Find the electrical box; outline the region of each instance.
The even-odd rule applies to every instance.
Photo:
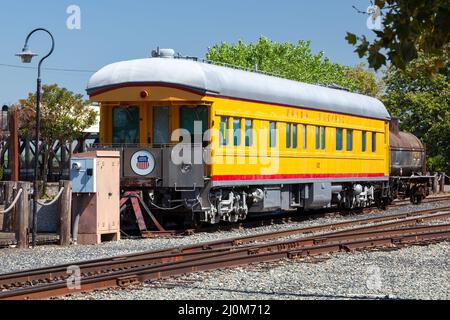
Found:
[[[70,172],[70,176],[72,183],[72,188],[73,192],[78,193],[96,193],[96,158],[81,158],[73,157],[71,160]]]
[[[109,151],[99,150],[97,151],[76,154],[72,157],[71,164],[72,196],[73,211],[74,217],[73,221],[77,221],[77,242],[81,244],[97,244],[105,241],[120,240],[120,174],[121,170],[120,165],[120,151]]]

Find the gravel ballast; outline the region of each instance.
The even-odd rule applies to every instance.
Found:
[[[333,255],[329,260],[315,264],[300,262],[285,262],[276,266],[270,265],[269,270],[254,267],[240,268],[189,275],[187,283],[172,289],[158,288],[148,285],[138,289],[121,291],[111,290],[87,295],[86,298],[117,299],[215,299],[219,298],[226,299],[276,299],[327,298],[334,297],[347,298],[369,295],[381,296],[390,295],[402,298],[449,299],[449,268],[450,246],[448,242],[424,247],[413,247],[391,252],[375,252]],[[0,273],[54,265],[125,254],[192,244],[265,232],[318,225],[377,216],[396,214],[421,209],[450,206],[450,201],[443,202],[425,203],[419,206],[406,206],[368,215],[356,215],[340,217],[314,219],[305,221],[257,228],[209,233],[201,233],[186,237],[165,239],[122,240],[117,242],[104,243],[97,246],[73,246],[69,247],[41,246],[34,249],[0,249]],[[381,275],[382,282],[381,289],[376,281],[371,290],[366,289],[367,276],[370,272]]]
[[[449,259],[450,243],[444,242],[428,246],[415,246],[388,252],[384,251],[336,254],[323,261],[313,262],[317,259],[309,259],[305,261],[291,261],[285,260],[278,263],[257,265],[188,275],[180,278],[148,283],[138,288],[121,290],[109,290],[71,296],[63,299],[120,299],[133,300],[146,299],[181,300],[185,299],[206,300],[231,299],[235,300],[246,299],[378,299],[450,299],[450,264]]]

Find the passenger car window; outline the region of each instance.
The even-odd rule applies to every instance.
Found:
[[[325,132],[326,134],[326,129],[325,127],[321,127],[321,146],[322,150],[325,150],[326,142],[326,137]]]
[[[271,148],[277,147],[276,146],[276,122],[270,122],[269,127],[269,143]]]
[[[252,121],[251,119],[246,119],[245,122],[245,146],[249,147],[252,146],[253,142],[253,138]]]
[[[316,148],[317,150],[320,149],[320,127],[316,126],[315,128],[316,136]]]
[[[336,150],[338,151],[342,151],[343,147],[343,135],[342,137],[343,129],[341,128],[336,128]]]
[[[363,131],[362,134],[362,152],[365,152],[366,150],[366,142],[367,136],[366,131]]]
[[[233,118],[233,138],[234,146],[240,146],[241,144],[241,119],[239,118]]]
[[[291,124],[287,123],[286,124],[286,148],[291,148]]]
[[[126,108],[122,107],[117,107],[113,108],[112,117],[112,142],[115,144],[132,144],[139,143],[140,122],[139,113],[139,107],[135,106]]]
[[[304,150],[307,149],[307,129],[306,125],[302,125],[302,147]]]
[[[293,128],[292,132],[293,130],[292,136],[293,134],[293,142],[292,140],[293,148],[296,149],[297,147],[297,138],[298,140],[297,131],[297,124],[293,124],[292,126]]]
[[[166,106],[158,106],[153,109],[153,144],[165,144],[169,143],[169,108]]]
[[[374,132],[372,132],[372,152],[376,152],[376,133]]]
[[[352,151],[353,149],[353,130],[347,129],[346,132],[346,137],[347,135],[346,142],[346,150],[348,151]]]
[[[220,119],[220,145],[224,146],[227,145],[228,127],[228,117],[223,117],[223,115]]]

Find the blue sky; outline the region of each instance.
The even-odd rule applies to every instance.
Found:
[[[289,0],[195,0],[186,1],[176,0],[128,0],[124,1],[112,0],[46,0],[32,1],[2,0],[0,6],[1,33],[0,38],[0,104],[11,104],[35,90],[36,71],[31,69],[21,69],[2,66],[1,64],[22,65],[14,54],[21,50],[27,33],[37,27],[46,27],[55,35],[56,45],[54,54],[44,62],[44,67],[91,70],[97,70],[103,66],[116,61],[147,57],[156,46],[173,48],[182,54],[203,57],[208,47],[215,43],[223,41],[234,42],[241,38],[247,42],[256,41],[262,34],[275,41],[286,41],[311,40],[314,52],[323,50],[332,61],[354,66],[360,61],[350,45],[344,39],[347,31],[368,35],[372,32],[366,28],[366,16],[357,13],[352,7],[352,4],[365,11],[370,0],[319,0],[311,1]],[[87,72],[66,72],[43,70],[43,84],[57,83],[75,92],[85,94],[85,87],[91,74]],[[70,30],[66,27],[67,7],[73,4],[81,8],[81,30]],[[44,33],[36,33],[30,43],[31,50],[42,55],[48,51],[51,42]],[[30,66],[37,66],[37,61]]]

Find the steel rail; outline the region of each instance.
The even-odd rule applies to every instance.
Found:
[[[97,289],[118,287],[130,285],[149,280],[153,280],[195,272],[242,265],[246,265],[251,263],[278,260],[284,258],[291,258],[342,251],[349,251],[386,246],[394,246],[434,241],[442,241],[450,238],[450,224],[443,225],[423,226],[392,230],[382,230],[335,236],[330,237],[327,241],[311,242],[311,240],[302,239],[258,245],[229,251],[213,252],[205,252],[200,256],[194,256],[186,260],[165,263],[161,265],[150,265],[130,270],[125,269],[116,271],[111,274],[90,276],[82,279],[80,288],[73,290],[69,290],[65,279],[53,283],[15,290],[8,291],[0,293],[0,299],[40,299],[72,293]]]
[[[0,288],[20,287],[24,283],[28,283],[35,284],[39,282],[47,282],[68,277],[67,270],[69,266],[77,265],[81,270],[82,274],[104,273],[112,271],[114,269],[126,267],[129,268],[151,263],[153,264],[176,260],[181,260],[188,254],[222,249],[229,250],[233,248],[253,242],[270,240],[316,232],[339,229],[352,226],[373,223],[379,223],[374,225],[329,233],[322,235],[326,236],[366,231],[380,230],[398,227],[415,225],[422,222],[442,219],[450,217],[450,211],[446,212],[450,207],[419,211],[423,216],[411,217],[412,213],[400,214],[389,216],[368,218],[343,222],[335,224],[322,225],[304,228],[289,229],[281,231],[271,232],[237,238],[226,239],[202,244],[126,255],[83,262],[16,272],[7,274],[0,275]],[[432,214],[433,212],[445,212],[443,213]],[[312,236],[308,238],[314,238],[317,236]]]
[[[450,195],[443,195],[439,196],[431,197],[423,199],[421,203],[430,203],[442,201],[450,200]],[[411,200],[397,200],[399,201],[395,201],[388,206],[389,207],[395,207],[412,204],[410,201]]]
[[[183,249],[174,249],[164,250],[111,258],[104,261],[81,263],[79,266],[83,275],[88,275],[96,273],[107,273],[119,268],[133,268],[147,264],[152,264],[163,263],[171,261],[179,261],[191,256],[195,253],[211,252],[218,249],[225,250],[231,250],[236,246],[255,241],[260,241],[280,238],[280,231],[276,232],[247,237],[244,239],[232,239],[208,243]],[[49,282],[55,279],[62,279],[68,277],[67,272],[68,265],[46,268],[2,275],[0,279],[0,287],[7,288],[23,286],[25,283],[34,284],[45,281]],[[394,228],[414,225],[421,222],[449,218],[450,212],[445,213],[400,220],[386,223],[323,234],[302,238],[306,240],[314,240],[335,235],[343,235],[358,232],[367,232],[377,230],[385,230]],[[286,231],[281,231],[281,236],[286,236]],[[289,235],[296,235],[291,233],[288,229]]]
[[[262,217],[249,217],[247,220],[235,223],[227,224],[220,224],[207,227],[203,227],[196,229],[182,229],[178,230],[176,229],[160,231],[158,230],[146,231],[142,233],[142,238],[162,238],[191,235],[196,233],[235,230],[241,228],[250,228],[278,224],[304,221],[313,218],[320,218],[325,217],[328,215],[350,215],[356,212],[365,213],[373,212],[373,210],[378,208],[372,207],[367,207],[365,208],[357,208],[353,210],[345,211],[333,211],[327,210],[323,212],[306,214],[307,215],[301,215],[290,213],[286,213],[281,216],[275,216],[271,215]],[[450,200],[450,196],[439,196],[425,199],[424,202],[429,203]],[[396,207],[411,204],[409,200],[401,200],[395,202],[388,206],[388,208]]]

